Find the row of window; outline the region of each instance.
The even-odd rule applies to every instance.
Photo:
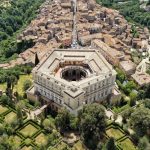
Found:
[[[57,82],[55,85],[49,81],[39,76],[36,76],[35,79],[35,81],[47,88],[50,89],[52,89],[60,93],[61,91],[61,90],[60,86],[56,86]]]
[[[96,83],[98,84],[92,85],[90,86],[85,89],[86,93],[89,93],[101,88],[103,88],[103,87],[108,85],[109,83],[110,85],[110,81],[112,81],[112,79],[111,77],[108,81],[107,79],[107,82],[105,82],[106,80],[104,82],[104,80],[101,82]],[[114,82],[112,82],[112,83],[113,83]]]
[[[36,87],[36,91],[39,91],[41,95],[45,96],[46,97],[51,100],[52,100],[57,103],[59,104],[63,104],[62,103],[61,97],[60,97],[52,92],[47,90],[43,88],[40,88]]]
[[[103,92],[98,92],[95,94],[87,98],[87,101],[86,99],[85,104],[95,102],[93,101],[98,101],[107,96],[108,96],[109,93],[111,93],[111,89],[106,89],[108,90],[104,90]],[[67,104],[70,108],[71,107],[70,102],[70,98],[68,98],[66,102],[66,106]],[[81,102],[79,98],[77,101],[77,106],[80,107],[78,106],[82,105],[82,100]]]
[[[109,96],[107,95],[111,93],[111,89],[107,89],[101,92],[94,93],[94,95],[92,95],[92,96],[87,98],[87,100],[88,98],[87,103],[91,103],[95,101],[98,101],[107,96]]]

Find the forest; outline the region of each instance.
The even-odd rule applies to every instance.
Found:
[[[38,11],[37,11],[40,6],[45,0],[12,0],[11,2],[10,0],[10,5],[7,7],[2,7],[4,6],[0,5],[0,61],[9,61],[11,56],[13,59],[15,56],[29,47],[33,46],[35,44],[31,41],[27,42],[29,43],[24,42],[17,44],[16,38],[21,32],[35,17]]]
[[[107,7],[109,7],[120,11],[121,15],[123,15],[128,21],[136,24],[141,26],[145,26],[149,28],[150,30],[150,12],[146,11],[140,7],[143,4],[138,0],[129,0],[131,1],[125,0],[97,0],[97,3],[99,3]],[[146,5],[148,6],[150,4],[150,0]]]

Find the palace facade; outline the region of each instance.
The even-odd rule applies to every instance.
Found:
[[[61,107],[65,107],[72,113],[77,114],[78,110],[82,108],[83,105],[95,102],[100,102],[104,101],[109,97],[110,97],[113,91],[115,86],[116,74],[115,70],[112,67],[101,54],[100,51],[93,49],[55,49],[47,54],[44,60],[37,65],[33,70],[34,87],[31,88],[27,93],[29,100],[32,96],[32,93],[38,97],[42,98],[46,103],[50,103],[52,107],[57,109]]]

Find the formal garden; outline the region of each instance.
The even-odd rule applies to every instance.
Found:
[[[149,134],[147,130],[149,126],[149,113],[150,104],[148,90],[149,92],[149,87],[145,87],[145,90],[141,88],[135,96],[135,92],[137,89],[136,85],[131,81],[124,83],[125,76],[121,72],[119,77],[117,77],[117,80],[119,87],[123,94],[123,99],[119,102],[114,103],[116,104],[105,104],[104,103],[105,107],[101,105],[97,104],[91,104],[84,107],[79,113],[77,117],[71,114],[65,109],[60,109],[59,112],[55,113],[48,107],[48,111],[44,111],[39,115],[32,120],[29,116],[31,112],[42,107],[40,102],[32,102],[27,99],[25,92],[32,84],[31,68],[27,66],[16,66],[15,69],[9,69],[4,71],[0,70],[0,88],[4,91],[0,99],[0,149],[10,149],[14,150],[19,149],[25,150],[36,149],[43,150],[47,149],[52,150],[85,150],[87,146],[92,150],[98,149],[109,150],[111,146],[113,149],[126,150],[130,149],[133,150],[143,147],[143,143],[147,142]],[[114,117],[106,117],[105,110],[110,107],[114,112]],[[66,137],[66,133],[70,133],[75,135],[76,139],[72,142],[72,138],[70,135]],[[121,123],[117,123],[116,120],[118,115],[122,115],[122,119]],[[142,128],[138,125],[142,123]],[[129,133],[129,129],[133,131]],[[71,143],[67,142],[71,139]],[[142,100],[138,100],[141,98]]]
[[[29,74],[26,75],[27,74],[21,75],[20,75],[16,85],[15,85],[13,90],[15,91],[13,92],[18,91],[19,95],[23,96],[24,94],[23,85],[26,80],[28,80],[32,81],[32,75],[31,74],[27,75]],[[0,89],[4,91],[6,90],[7,86],[6,82],[1,84],[0,85]]]
[[[115,124],[110,124],[106,129],[106,134],[107,138],[109,138],[113,137],[115,139],[117,147],[119,150],[130,150],[128,149],[132,150],[136,150],[138,149],[132,141],[130,137],[129,138],[129,134],[124,131],[119,125]]]
[[[13,147],[25,150],[32,149],[37,149],[44,145],[44,146],[47,145],[52,147],[61,139],[60,134],[55,130],[50,131],[52,132],[47,133],[47,131],[42,128],[44,127],[40,126],[37,122],[31,120],[27,120],[26,116],[23,117],[23,121],[21,125],[18,125],[17,120],[17,112],[12,108],[8,106],[3,106],[5,105],[0,104],[0,123],[1,127],[6,128],[7,128],[7,131],[4,131],[6,130],[1,128],[1,129],[3,133],[7,132],[7,134],[9,134],[8,138],[9,142],[13,143]],[[8,130],[12,130],[10,131],[8,133]],[[6,126],[3,126],[4,125]]]

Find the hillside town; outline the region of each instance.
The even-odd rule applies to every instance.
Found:
[[[145,23],[150,16],[148,14],[150,2],[147,0],[140,0],[137,2],[133,0],[122,1],[98,0],[26,0],[4,1],[0,11],[5,14],[0,19],[0,49],[4,48],[0,52],[0,149],[17,150],[149,150],[150,144],[150,38],[149,21]],[[138,14],[141,14],[141,9],[144,15],[138,18],[142,20],[140,24],[135,21]],[[136,4],[133,7],[134,11],[125,7],[131,4]],[[133,11],[135,18],[130,20]],[[143,18],[146,14],[147,16],[143,21]],[[124,14],[128,13],[128,18]]]
[[[110,63],[114,66],[117,66],[123,70],[127,75],[132,77],[140,86],[150,83],[150,76],[144,71],[140,71],[136,68],[142,60],[134,61],[132,53],[140,53],[141,56],[147,56],[150,50],[150,46],[149,31],[145,26],[145,28],[135,27],[138,34],[136,38],[132,32],[134,27],[125,20],[123,16],[120,15],[118,11],[103,7],[97,4],[94,0],[85,2],[84,0],[81,1],[78,1],[77,6],[76,22],[77,26],[77,35],[78,41],[81,47],[85,47],[89,46],[94,48],[98,48],[106,59]],[[38,15],[36,19],[32,21],[30,25],[26,28],[18,38],[16,42],[27,41],[32,40],[35,44],[33,47],[28,49],[19,55],[19,57],[15,60],[13,60],[6,64],[0,64],[0,68],[7,68],[12,67],[19,64],[34,64],[34,58],[36,52],[41,60],[47,52],[55,48],[66,47],[71,46],[72,40],[73,14],[73,6],[71,2],[72,1],[62,0],[60,1],[47,1],[40,7]],[[147,67],[149,67],[149,60],[146,64]]]

